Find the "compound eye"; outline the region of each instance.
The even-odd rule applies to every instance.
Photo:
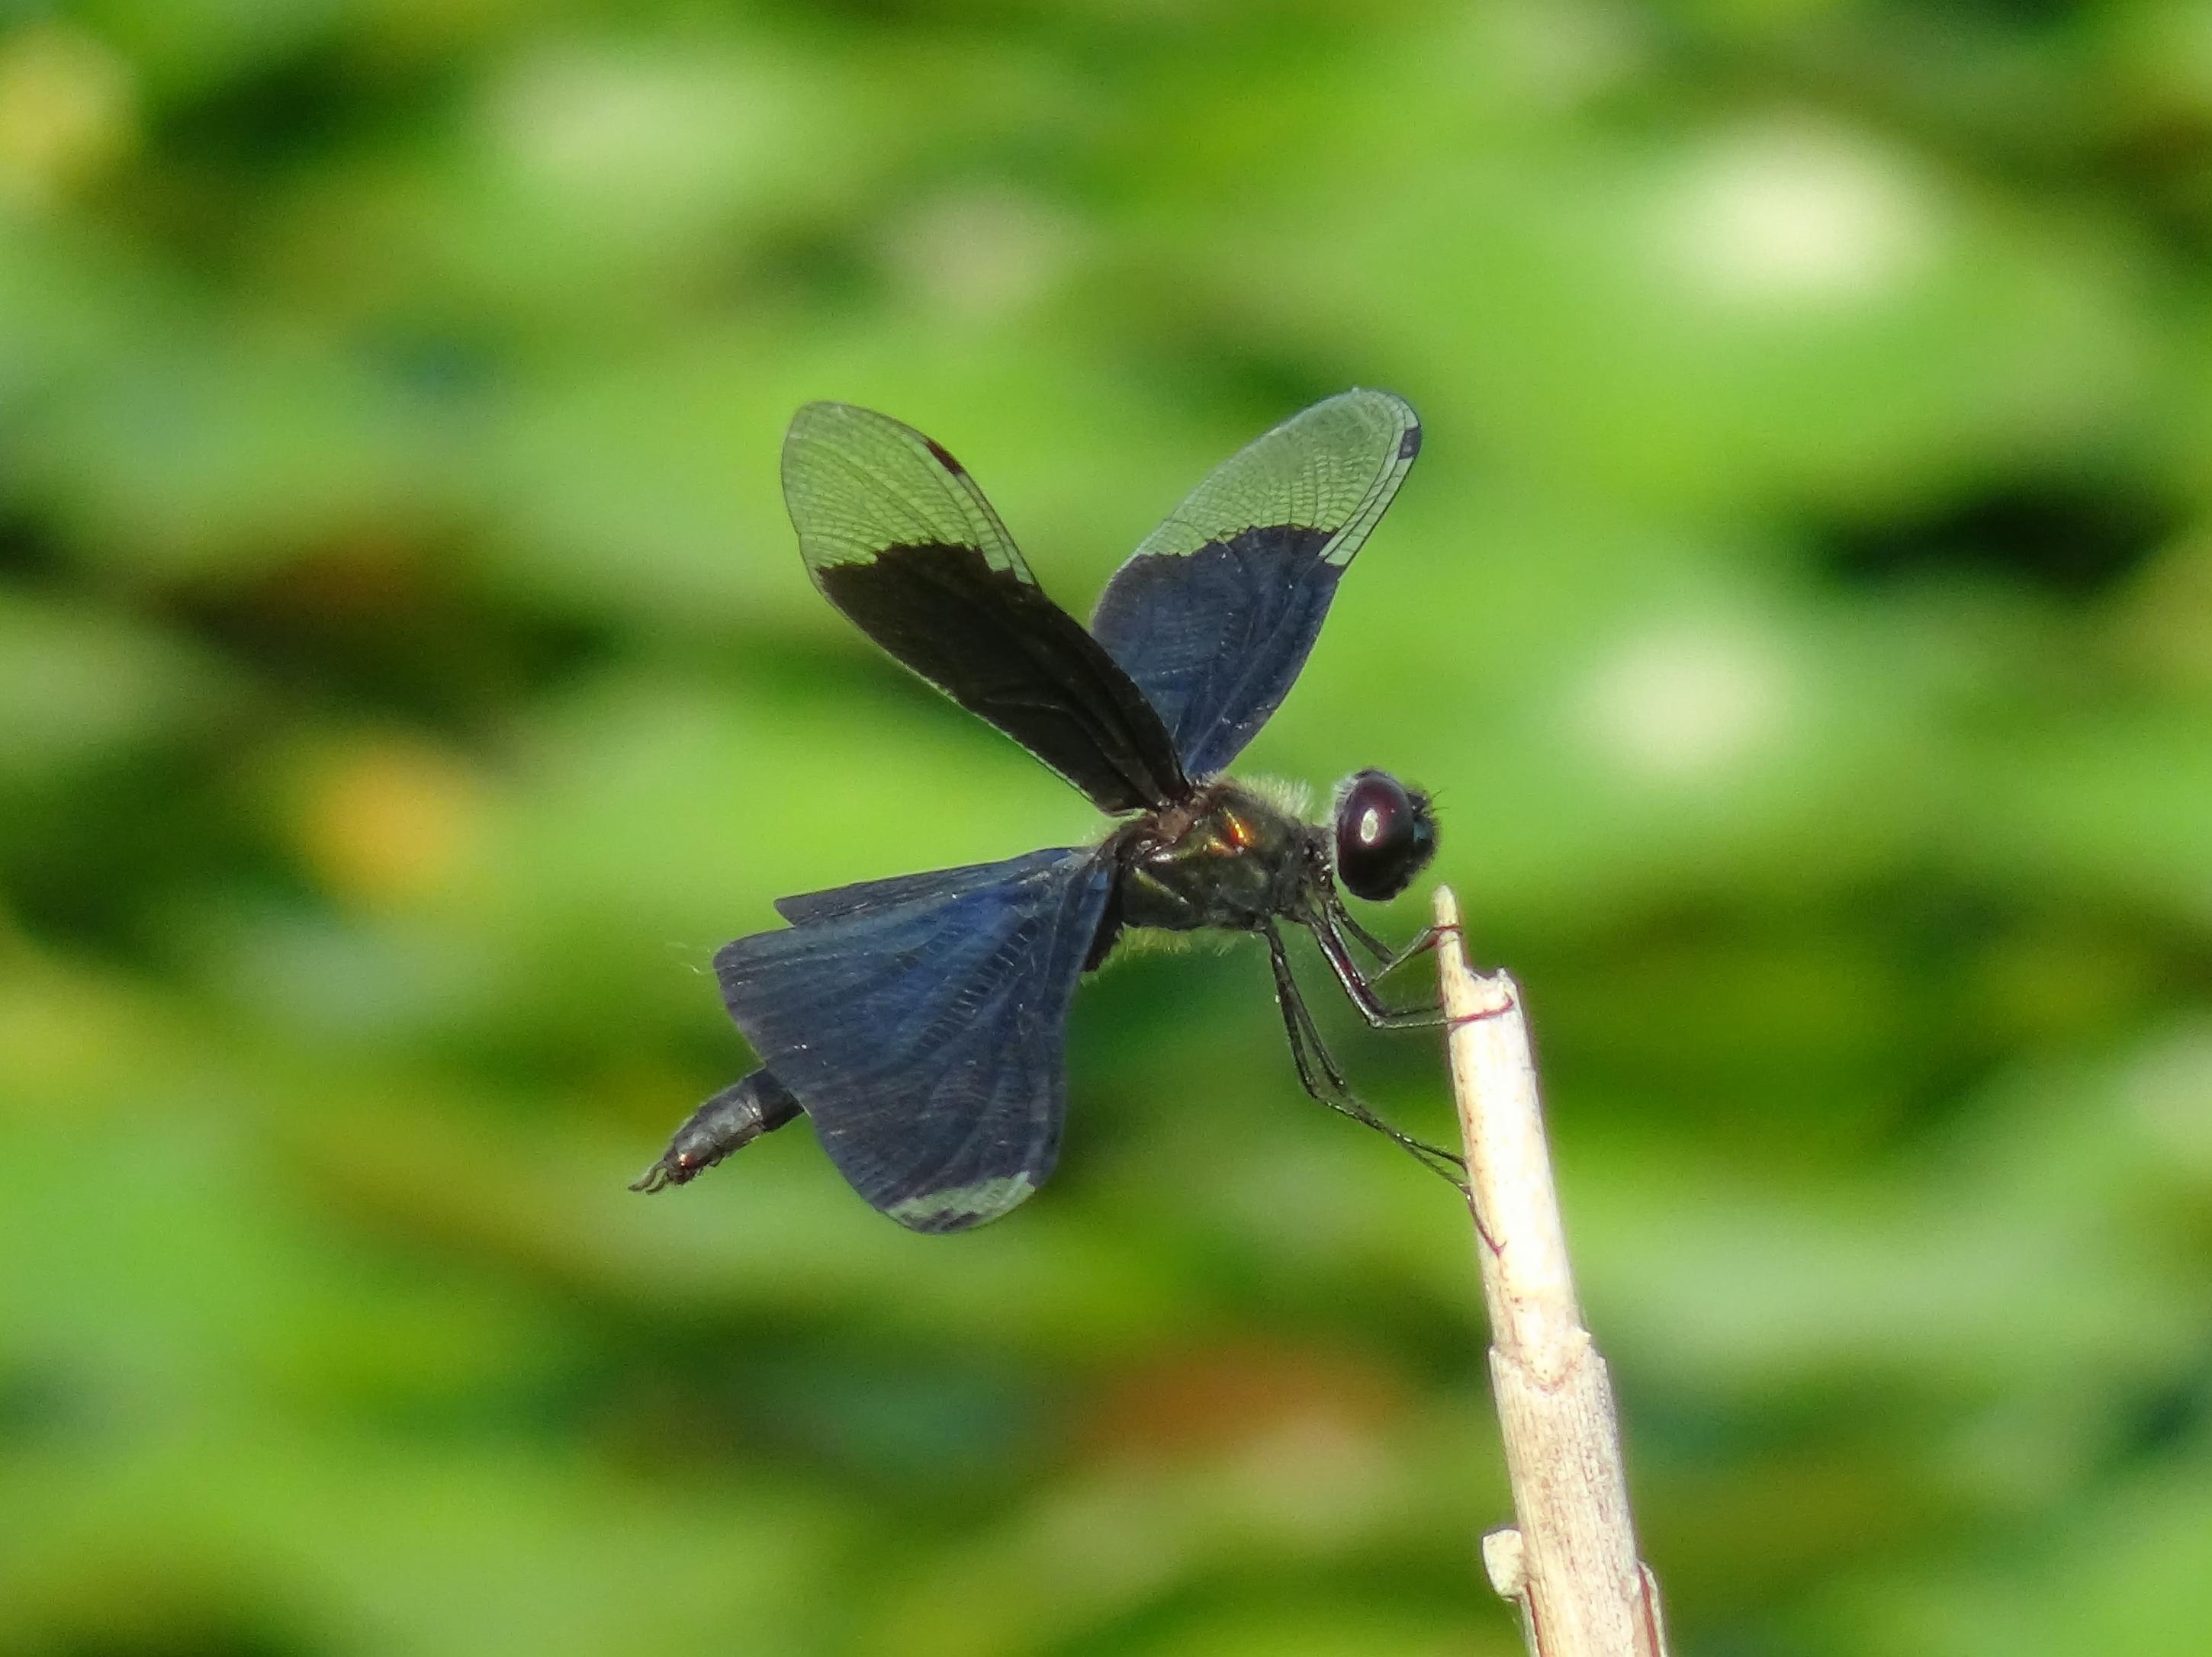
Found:
[[[1346,780],[1337,792],[1334,816],[1335,865],[1338,877],[1349,890],[1364,900],[1382,902],[1397,895],[1432,859],[1437,836],[1428,795],[1404,786],[1386,772],[1367,769]]]

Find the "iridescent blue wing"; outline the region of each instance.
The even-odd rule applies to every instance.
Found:
[[[810,925],[865,911],[959,897],[991,885],[1022,881],[1035,874],[1058,867],[1070,855],[1065,848],[1043,850],[1012,859],[873,880],[775,900],[775,908],[792,926]]]
[[[967,472],[943,446],[900,422],[847,404],[812,403],[794,416],[782,452],[783,490],[807,570],[826,598],[892,656],[969,709],[1013,737],[1110,813],[1142,810],[1186,798],[1190,792],[1168,733],[1147,699],[1081,624],[1044,595],[994,510]]]
[[[1313,405],[1253,442],[1212,472],[1116,573],[1100,601],[1090,630],[1146,695],[1168,728],[1187,776],[1201,780],[1225,768],[1287,695],[1319,633],[1339,578],[1390,502],[1420,448],[1420,424],[1408,404],[1389,392],[1355,389]]]
[[[869,1203],[916,1231],[956,1231],[997,1217],[1030,1195],[1055,1162],[1065,1102],[1064,1040],[1066,1013],[1108,904],[1113,867],[1095,847],[1037,853],[1002,863],[849,887],[783,903],[800,925],[733,942],[717,954],[716,970],[730,1013],[766,1065],[805,1108],[836,1166]]]

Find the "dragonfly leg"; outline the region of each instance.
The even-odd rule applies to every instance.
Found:
[[[1286,1031],[1304,1089],[1316,1101],[1382,1133],[1463,1193],[1468,1189],[1461,1175],[1449,1169],[1464,1169],[1464,1161],[1459,1155],[1407,1134],[1380,1116],[1352,1093],[1347,1081],[1326,1047],[1296,983],[1280,935],[1271,926],[1265,934]]]
[[[1407,1009],[1394,1009],[1383,1002],[1372,980],[1382,974],[1369,974],[1352,955],[1346,934],[1337,915],[1326,910],[1310,924],[1322,953],[1346,993],[1371,1028],[1382,1029],[1421,1029],[1439,1027],[1449,1022],[1440,1005]],[[1419,950],[1432,949],[1439,939],[1432,936],[1415,940]],[[1382,968],[1385,972],[1398,962],[1395,960]],[[1410,952],[1400,952],[1407,959]]]

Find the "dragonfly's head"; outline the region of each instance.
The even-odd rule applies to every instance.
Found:
[[[1370,901],[1388,901],[1404,890],[1432,859],[1437,836],[1430,796],[1381,770],[1367,769],[1346,779],[1335,791],[1334,816],[1334,865],[1339,879],[1354,895]]]

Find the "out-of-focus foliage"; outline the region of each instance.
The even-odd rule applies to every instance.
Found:
[[[1445,877],[1532,998],[1586,1296],[1622,1394],[1640,1515],[1684,1653],[1986,1657],[2203,1652],[2212,1611],[2212,27],[2194,5],[1353,3],[525,4],[522,0],[5,0],[0,6],[0,1653],[95,1656],[693,1653],[1224,1657],[1517,1651],[1474,1564],[1476,1532],[1508,1514],[1488,1414],[1467,1225],[1440,1184],[1298,1096],[1255,952],[1129,959],[1079,998],[1062,1172],[1012,1218],[956,1240],[906,1235],[844,1190],[802,1126],[655,1201],[622,1189],[686,1109],[748,1063],[703,968],[785,891],[1014,853],[1090,832],[1079,798],[871,651],[805,582],[775,484],[781,424],[806,398],[860,400],[922,424],[974,465],[1051,589],[1078,611],[1183,488],[1264,425],[1347,383],[1395,387],[1427,417],[1428,448],[1249,768],[1313,781],[1381,763],[1439,791]],[[1329,1011],[1356,1076],[1409,1126],[1448,1131],[1435,1042],[1369,1037]]]

